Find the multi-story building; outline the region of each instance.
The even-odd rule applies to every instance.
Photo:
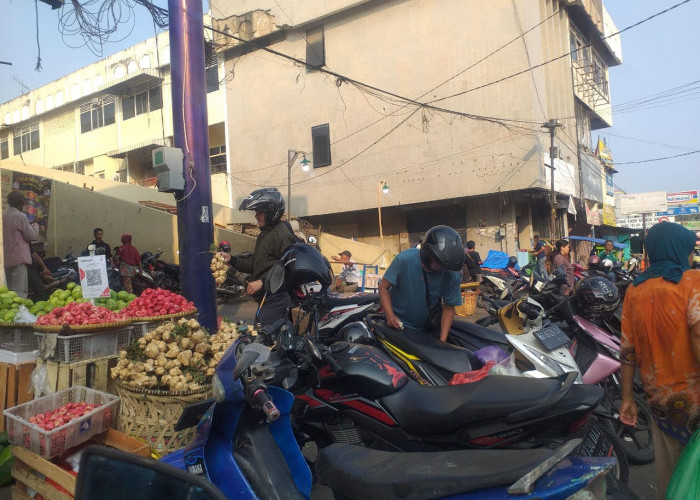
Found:
[[[378,243],[381,234],[387,247],[398,250],[416,242],[421,233],[440,222],[463,230],[479,246],[513,252],[519,248],[529,248],[533,231],[547,235],[550,210],[550,136],[543,123],[557,119],[554,181],[559,236],[576,220],[585,221],[584,199],[604,204],[605,173],[591,149],[591,130],[612,126],[608,68],[621,62],[620,42],[616,28],[600,0],[385,0],[333,0],[326,2],[304,2],[296,0],[211,0],[215,47],[230,79],[226,82],[227,142],[232,179],[238,196],[255,186],[291,187],[291,212],[308,218],[335,234]],[[309,173],[287,163],[291,151],[300,151],[313,166]]]
[[[149,186],[155,185],[155,173],[152,168],[151,151],[156,147],[173,144],[172,108],[170,92],[170,55],[167,31],[0,105],[0,167],[5,160],[73,172],[94,177]],[[230,185],[226,176],[226,157],[224,124],[226,115],[224,107],[221,67],[209,41],[207,48],[206,82],[213,198],[216,203],[230,206]]]
[[[415,243],[423,232],[437,223],[453,225],[482,249],[494,248],[509,252],[529,247],[533,231],[547,236],[550,211],[550,136],[543,123],[557,119],[554,181],[558,235],[567,234],[570,224],[585,222],[585,200],[606,208],[606,171],[591,150],[591,130],[612,125],[608,68],[621,62],[619,35],[601,0],[331,0],[323,3],[294,0],[211,0],[213,30],[207,29],[207,95],[213,202],[231,207],[257,186],[277,186],[285,195],[290,189],[289,209],[294,216],[306,217],[326,231],[399,250]],[[151,149],[172,142],[172,117],[167,32],[0,105],[0,167],[5,159],[144,185],[154,184]],[[307,173],[289,160],[306,157],[313,167]]]

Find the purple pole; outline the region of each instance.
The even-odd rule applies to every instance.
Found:
[[[176,195],[179,245],[181,286],[184,296],[193,301],[199,311],[199,321],[211,334],[217,331],[215,283],[210,269],[211,256],[208,249],[214,238],[213,229],[206,90],[205,83],[205,61],[202,0],[169,0],[169,33],[171,60],[171,83],[173,118],[174,146],[181,148],[184,154],[185,191]]]

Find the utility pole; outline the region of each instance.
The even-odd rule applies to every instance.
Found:
[[[184,296],[193,301],[199,312],[199,322],[210,332],[217,332],[216,301],[215,285],[210,269],[211,257],[208,246],[214,241],[212,206],[207,109],[205,79],[205,61],[202,0],[168,0],[169,34],[171,57],[171,95],[173,110],[173,125],[174,145],[184,152],[183,172],[185,179],[185,190],[176,195],[181,283]]]
[[[554,158],[559,155],[556,155],[557,149],[554,145],[555,133],[556,128],[563,126],[555,119],[551,119],[542,125],[543,128],[547,128],[549,130],[550,138],[550,166],[549,164],[550,172],[550,204],[551,208],[550,217],[550,239],[555,240],[557,239],[556,232],[556,195],[554,189],[554,173],[555,169],[554,164]]]

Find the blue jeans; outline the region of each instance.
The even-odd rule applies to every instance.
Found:
[[[548,279],[548,274],[546,268],[546,258],[538,258],[537,261],[537,269],[540,274],[544,279]]]

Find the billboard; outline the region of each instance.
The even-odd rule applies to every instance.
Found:
[[[619,195],[619,210],[622,215],[663,212],[667,211],[667,197],[665,191],[625,194]]]
[[[672,206],[691,205],[699,205],[698,190],[691,190],[689,191],[683,191],[679,192],[667,193],[667,200],[668,208],[672,208]]]

